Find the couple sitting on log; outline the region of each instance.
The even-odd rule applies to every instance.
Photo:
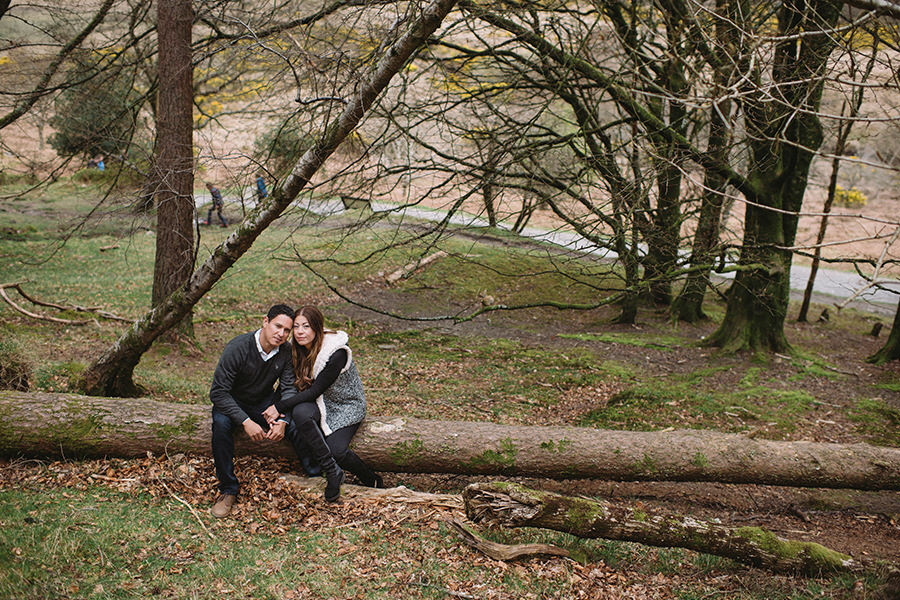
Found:
[[[383,487],[383,480],[348,447],[365,415],[366,408],[362,383],[352,357],[345,331],[325,331],[323,314],[316,307],[305,306],[295,311],[281,303],[269,309],[260,329],[237,336],[227,344],[216,367],[210,392],[212,404],[212,444],[219,494],[211,512],[215,517],[224,517],[230,514],[239,492],[239,484],[234,471],[234,430],[240,427],[255,442],[289,439],[307,475],[314,476],[322,474],[326,477],[325,500],[334,503],[339,497],[345,469],[355,475],[364,486]]]

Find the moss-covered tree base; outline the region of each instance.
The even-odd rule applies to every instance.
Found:
[[[724,352],[731,353],[742,351],[770,353],[774,352],[783,353],[790,351],[790,346],[784,333],[784,321],[787,307],[786,280],[788,270],[778,270],[768,273],[760,269],[750,272],[739,272],[734,283],[729,290],[726,315],[720,327],[704,341],[704,345],[719,348]]]
[[[876,364],[882,364],[891,360],[895,360],[900,359],[900,305],[898,305],[890,334],[885,344],[878,352],[867,358],[868,362]]]

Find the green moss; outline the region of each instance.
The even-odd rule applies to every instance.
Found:
[[[670,336],[655,336],[651,339],[645,335],[638,336],[613,333],[599,334],[593,334],[582,333],[578,334],[560,334],[560,337],[565,338],[575,339],[583,341],[596,341],[608,343],[614,343],[639,347],[672,350],[682,347],[686,344],[683,339]]]
[[[42,448],[46,451],[57,455],[61,452],[68,457],[88,456],[94,454],[94,439],[101,430],[107,427],[99,416],[93,415],[81,418],[75,418],[63,423],[34,428],[29,431],[2,425],[15,420],[7,419],[7,414],[0,414],[0,454],[14,454],[21,451],[22,446],[29,446],[28,440],[32,440],[35,446]]]
[[[813,542],[788,541],[780,539],[773,533],[760,527],[742,527],[734,530],[735,534],[752,542],[767,553],[786,559],[796,559],[804,557],[809,562],[823,570],[833,570],[840,569],[845,561],[853,560],[850,556],[834,551]]]
[[[495,469],[499,472],[504,472],[512,470],[516,464],[518,449],[511,438],[505,438],[500,441],[500,450],[486,450],[480,455],[474,458],[470,462],[470,466],[477,469],[489,468]]]
[[[702,453],[698,451],[694,456],[692,460],[692,464],[701,469],[704,469],[709,466],[709,461],[707,457]]]
[[[639,474],[655,474],[658,470],[658,466],[655,460],[649,455],[645,453],[641,461],[634,464],[634,471]]]
[[[188,435],[194,432],[199,421],[196,415],[189,415],[180,419],[174,424],[151,424],[149,428],[159,440],[168,440],[183,435]]]
[[[593,524],[603,513],[603,509],[600,504],[581,499],[575,499],[573,503],[571,498],[567,500],[570,502],[570,507],[565,514],[564,525],[567,531],[574,533],[583,533],[590,530]]]
[[[393,446],[390,451],[390,455],[395,464],[402,467],[412,464],[425,452],[425,445],[417,434],[414,440],[410,442],[404,441],[398,443]]]
[[[568,464],[560,470],[560,474],[562,478],[576,478],[581,475],[578,470],[576,466],[572,464]]]
[[[636,521],[641,522],[646,522],[649,517],[647,513],[639,509],[634,509],[632,514],[632,518]]]
[[[553,439],[541,442],[540,447],[545,450],[552,453],[562,453],[566,451],[572,445],[571,441],[564,438],[555,443]]]
[[[100,417],[96,415],[90,415],[80,419],[75,419],[69,422],[68,427],[61,427],[59,431],[68,431],[71,437],[82,439],[96,433],[104,427]]]

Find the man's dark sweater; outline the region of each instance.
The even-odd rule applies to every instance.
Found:
[[[287,397],[296,393],[294,373],[292,368],[290,343],[286,342],[279,347],[277,354],[266,361],[262,359],[255,338],[255,331],[234,337],[224,349],[214,373],[210,394],[211,401],[219,411],[229,417],[238,426],[249,417],[241,406],[256,406],[269,398],[273,402],[283,396]],[[279,384],[277,393],[275,387],[276,382]]]

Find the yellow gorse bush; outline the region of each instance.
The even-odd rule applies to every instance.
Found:
[[[867,203],[867,198],[864,193],[853,187],[851,189],[847,190],[838,185],[836,188],[834,201],[836,205],[852,208],[861,207],[865,206]]]

